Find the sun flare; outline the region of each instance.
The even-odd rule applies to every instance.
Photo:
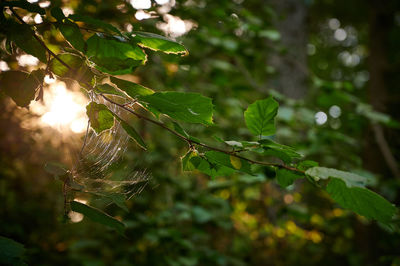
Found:
[[[41,116],[40,121],[45,125],[47,125],[59,130],[69,129],[74,133],[81,133],[86,130],[87,122],[85,111],[87,100],[81,93],[73,91],[67,90],[65,83],[60,81],[56,81],[54,82],[49,82],[49,87],[45,90],[43,103],[36,102],[32,107],[33,111]]]

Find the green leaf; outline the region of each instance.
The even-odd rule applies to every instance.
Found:
[[[190,162],[193,167],[203,173],[208,175],[212,177],[212,178],[220,176],[228,176],[232,175],[235,171],[235,170],[229,167],[227,167],[223,165],[210,162],[204,158],[200,156],[193,156],[190,158]]]
[[[45,63],[47,62],[46,51],[44,47],[34,38],[33,32],[29,25],[15,23],[11,23],[6,30],[7,30],[7,37],[11,40],[20,48],[27,53],[34,56],[40,60],[41,62]]]
[[[41,70],[34,71],[30,73],[19,71],[15,71],[8,71],[0,73],[0,91],[4,91],[6,95],[12,98],[17,105],[21,107],[25,107],[29,105],[31,101],[35,98],[36,89],[41,85],[43,78],[43,71]]]
[[[50,174],[57,176],[63,176],[68,173],[68,172],[67,168],[63,165],[59,163],[53,162],[49,162],[45,164],[44,169],[44,170]]]
[[[326,190],[333,199],[340,205],[344,208],[351,210],[365,217],[370,219],[374,219],[384,223],[390,222],[392,218],[396,211],[396,207],[379,195],[374,192],[369,190],[365,188],[357,187],[349,187],[343,180],[336,178],[332,178],[328,184]]]
[[[71,21],[67,19],[64,19],[64,20],[56,24],[58,28],[69,44],[76,49],[84,53],[86,44],[78,25]]]
[[[139,133],[131,126],[126,122],[119,117],[119,116],[112,112],[112,113],[117,120],[121,123],[121,125],[126,132],[139,146],[145,150],[147,150],[147,147],[144,141]]]
[[[205,157],[209,160],[209,162],[219,165],[222,165],[226,167],[232,168],[232,169],[247,173],[252,174],[251,168],[249,163],[246,161],[239,158],[233,159],[231,158],[234,157],[221,152],[215,151],[209,151],[205,153]]]
[[[95,19],[91,17],[83,15],[77,14],[72,14],[68,16],[68,18],[73,20],[74,21],[79,21],[83,22],[87,24],[103,30],[109,33],[115,33],[119,35],[122,35],[120,31],[115,27],[110,24],[105,22],[101,20]]]
[[[168,54],[172,53],[173,54],[179,54],[186,55],[189,53],[184,46],[163,36],[152,33],[146,32],[133,31],[132,33],[133,39],[136,43],[142,47],[151,49],[157,51],[161,51]]]
[[[295,180],[302,178],[304,178],[304,175],[300,173],[286,169],[282,168],[278,168],[277,170],[276,168],[276,178],[279,185],[284,188],[288,186],[293,184]]]
[[[191,150],[190,150],[182,157],[181,158],[182,166],[182,170],[185,171],[192,171],[196,169],[196,168],[191,161],[190,163],[191,158],[198,156],[196,152]]]
[[[3,237],[5,236],[0,236],[0,264],[3,265],[24,265],[23,262],[23,257],[26,250],[23,245],[9,238]]]
[[[90,193],[99,197],[103,200],[108,204],[109,202],[110,201],[116,205],[120,208],[127,212],[129,212],[129,210],[126,204],[126,199],[124,194],[115,192],[92,192]]]
[[[98,104],[94,102],[90,102],[86,107],[86,112],[89,118],[90,124],[97,134],[101,133],[103,131],[111,128],[114,124],[114,114],[103,104]]]
[[[81,203],[76,201],[72,201],[70,204],[71,208],[71,210],[80,213],[84,215],[93,221],[107,226],[114,229],[121,234],[123,234],[125,227],[125,225],[121,222],[105,213],[98,209]]]
[[[257,136],[269,136],[275,134],[275,117],[277,113],[279,104],[271,97],[263,100],[259,100],[252,103],[244,113],[245,120],[247,127],[251,133]]]
[[[303,156],[302,155],[298,153],[291,147],[284,145],[280,144],[269,139],[263,139],[257,142],[259,142],[260,143],[264,150],[263,154],[266,155],[273,156],[277,157],[281,159],[286,163],[290,163],[295,158],[300,158]]]
[[[118,96],[125,98],[127,97],[125,94],[116,88],[108,84],[99,84],[101,85],[97,85],[94,89],[97,93],[108,94]]]
[[[94,76],[92,72],[85,62],[83,58],[82,58],[77,55],[69,53],[58,54],[58,58],[59,58],[69,66],[72,68],[70,69],[59,61],[57,58],[53,58],[50,63],[50,69],[53,73],[59,77],[71,79],[76,80],[83,84],[87,83],[91,84],[94,78]]]
[[[298,162],[297,168],[300,170],[305,171],[309,169],[310,168],[315,167],[319,165],[318,162],[317,162],[310,160],[307,160],[303,161],[299,163]]]
[[[38,4],[30,3],[24,0],[18,0],[14,1],[5,1],[1,3],[0,4],[1,11],[5,5],[11,8],[14,7],[18,7],[26,10],[30,12],[38,13],[41,15],[45,15],[45,9],[41,8]]]
[[[308,169],[305,173],[310,176],[316,181],[318,181],[321,179],[327,179],[331,177],[340,179],[344,181],[348,187],[363,187],[365,186],[373,183],[373,179],[364,177],[353,173],[342,171],[335,169],[323,167],[313,167]]]
[[[139,96],[143,96],[150,95],[154,93],[154,91],[141,85],[125,80],[113,77],[110,77],[110,81],[115,84],[118,88],[134,99],[135,99]]]
[[[148,104],[152,108],[160,112],[169,116],[173,119],[181,120],[182,121],[192,123],[201,123],[207,125],[212,125],[212,117],[213,107],[212,100],[197,93],[169,92],[158,92],[151,95],[143,96],[139,98]]]
[[[120,39],[112,38],[108,38],[102,34],[95,34],[87,40],[87,50],[86,54],[92,62],[96,63],[96,68],[104,72],[115,75],[122,74],[129,74],[138,66],[144,64],[146,60],[146,54],[138,46],[129,44],[129,43],[120,41]]]

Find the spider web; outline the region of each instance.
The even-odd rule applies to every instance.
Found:
[[[134,166],[129,166],[124,162],[123,157],[127,149],[130,138],[117,120],[114,125],[110,130],[107,130],[97,135],[93,130],[89,129],[84,145],[78,158],[73,171],[73,181],[83,187],[83,191],[99,195],[116,193],[124,195],[127,200],[141,192],[148,183],[150,175],[146,170],[136,170]],[[94,98],[96,102],[104,104],[114,113],[121,115],[121,111],[119,107],[110,104],[99,98]]]

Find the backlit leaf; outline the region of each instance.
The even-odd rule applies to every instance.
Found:
[[[303,156],[302,155],[298,153],[291,147],[284,145],[280,144],[269,139],[263,139],[259,141],[258,141],[261,145],[264,150],[262,155],[273,156],[277,157],[281,159],[286,163],[290,163],[295,158],[300,158]]]
[[[188,52],[184,46],[163,36],[152,33],[146,32],[142,32],[134,31],[136,32],[132,32],[133,40],[139,44],[140,46],[151,49],[157,51],[161,51],[165,53],[169,53],[186,55],[189,53]]]
[[[95,34],[87,40],[87,50],[86,54],[90,60],[96,64],[96,68],[107,73],[116,75],[121,74],[129,74],[138,66],[144,64],[146,60],[146,54],[138,46],[122,41],[119,39],[108,37],[102,34]]]
[[[135,99],[139,96],[143,96],[150,95],[154,93],[154,91],[139,84],[125,80],[114,77],[110,77],[110,81],[115,84],[118,88],[134,99]]]
[[[71,210],[80,213],[84,215],[93,221],[107,226],[114,229],[121,234],[123,234],[125,227],[125,225],[121,222],[109,215],[96,208],[87,205],[76,201],[72,201],[70,205],[71,206]]]
[[[110,129],[114,124],[114,116],[112,112],[103,104],[98,104],[94,102],[90,102],[86,107],[86,112],[89,118],[90,124],[90,125],[95,131],[98,134],[105,130]]]
[[[64,19],[63,21],[56,24],[58,28],[65,38],[70,45],[76,49],[82,52],[84,52],[86,44],[81,32],[77,24],[67,19]]]
[[[36,90],[41,83],[43,79],[43,71],[41,70],[34,71],[30,73],[19,71],[15,71],[8,71],[0,73],[0,91],[4,91],[5,94],[12,98],[15,103],[20,107],[24,107],[28,106],[35,97]]]
[[[77,55],[69,53],[64,53],[57,56],[71,68],[69,68],[62,63],[56,58],[53,58],[50,63],[50,68],[53,73],[61,78],[65,78],[77,80],[81,83],[92,83],[94,76],[90,69],[86,64],[83,58]]]
[[[212,100],[197,93],[171,92],[158,92],[151,95],[145,96],[140,97],[140,100],[144,101],[152,108],[175,119],[191,123],[201,123],[207,125],[213,124],[212,119],[213,107]]]

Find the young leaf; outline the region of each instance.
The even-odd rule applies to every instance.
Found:
[[[69,15],[68,18],[73,20],[74,21],[78,21],[83,22],[87,24],[104,30],[109,33],[115,33],[119,35],[122,35],[120,31],[115,27],[101,20],[95,19],[94,18],[83,15],[77,14],[71,14],[73,15]]]
[[[274,120],[278,110],[278,103],[271,97],[263,100],[259,100],[252,103],[244,113],[245,120],[247,127],[251,133],[257,136],[269,136],[275,134],[275,120]]]
[[[96,63],[96,68],[104,72],[115,75],[122,74],[129,74],[138,66],[143,64],[146,60],[146,54],[139,47],[119,40],[115,38],[108,38],[102,34],[95,34],[87,40],[87,50],[86,54],[92,62]]]
[[[72,201],[70,204],[71,208],[71,210],[83,214],[93,221],[107,226],[116,230],[118,233],[123,234],[125,227],[125,225],[121,222],[105,213],[98,209],[81,203],[76,201]]]
[[[197,93],[169,92],[158,92],[151,95],[144,96],[140,97],[140,100],[145,102],[152,108],[175,119],[191,123],[201,123],[207,125],[213,124],[212,119],[213,107],[212,100]]]
[[[90,102],[86,107],[86,112],[89,118],[90,124],[97,134],[101,133],[103,131],[111,128],[114,124],[114,116],[112,112],[103,104],[98,104],[94,102]]]
[[[86,44],[78,25],[71,21],[67,19],[65,19],[56,24],[58,28],[65,38],[70,45],[76,49],[84,53]]]
[[[194,165],[190,162],[190,159],[198,155],[197,154],[197,153],[191,150],[190,150],[182,157],[181,158],[182,166],[182,170],[185,171],[192,171],[196,169]]]
[[[113,77],[110,77],[110,81],[115,84],[118,88],[134,99],[135,99],[139,96],[143,96],[150,95],[154,93],[154,91],[141,85],[125,80]]]
[[[0,73],[0,91],[4,91],[9,97],[11,97],[16,104],[21,107],[27,107],[30,103],[35,97],[36,90],[41,83],[43,79],[43,72],[41,75],[42,70],[35,71],[31,73],[24,72],[20,71],[13,71],[8,71]]]
[[[152,33],[146,32],[133,31],[132,34],[133,38],[132,38],[136,43],[142,47],[151,49],[157,51],[161,51],[165,53],[179,54],[186,55],[188,54],[188,52],[184,46],[163,36]]]
[[[326,188],[326,190],[333,199],[340,205],[344,208],[349,209],[365,217],[370,219],[374,219],[384,223],[390,222],[392,218],[396,211],[396,207],[379,195],[365,188],[348,186],[342,179],[332,177]]]
[[[280,144],[269,139],[261,139],[263,140],[258,141],[264,149],[263,154],[266,155],[273,156],[277,157],[281,159],[286,163],[290,163],[295,158],[300,158],[303,156],[302,155],[298,153],[292,148],[288,146]]]
[[[26,250],[23,245],[9,238],[4,237],[0,235],[0,264],[3,265],[25,265],[25,263],[23,263],[23,257]]]
[[[278,168],[277,170],[276,168],[276,178],[279,185],[284,188],[288,186],[293,184],[295,180],[299,179],[304,177],[304,175],[297,172],[282,168]]]
[[[340,179],[344,181],[348,187],[363,187],[373,182],[374,181],[370,179],[353,173],[342,171],[335,169],[323,167],[312,167],[312,168],[307,169],[306,174],[310,176],[316,181],[320,180],[321,179],[327,179],[331,177]]]

